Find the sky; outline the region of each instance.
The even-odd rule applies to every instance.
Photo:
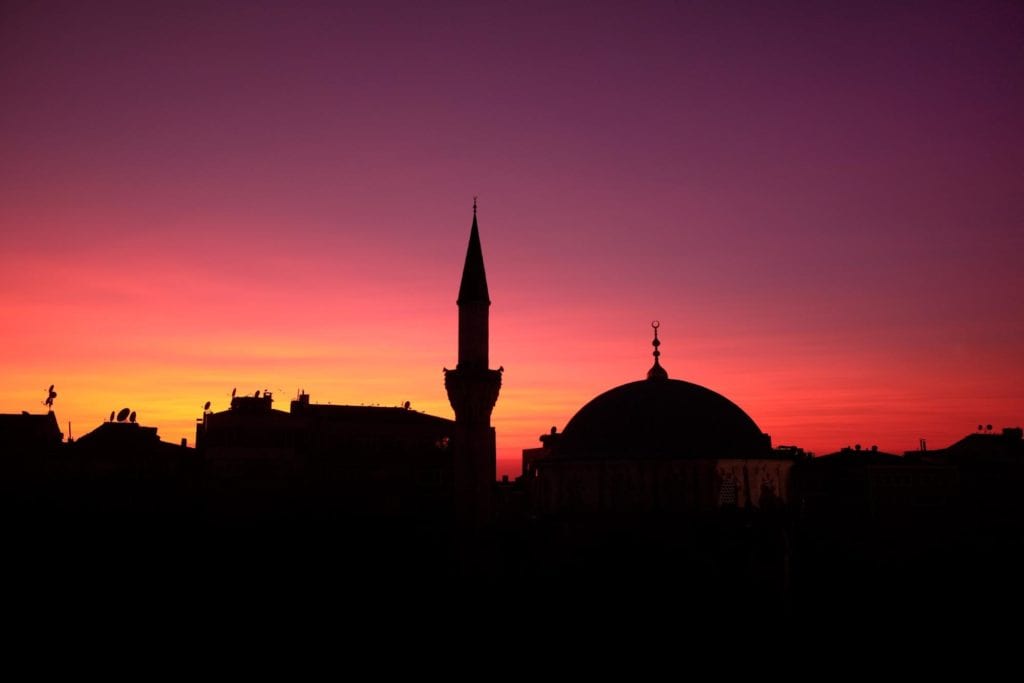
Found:
[[[4,2],[0,16],[0,412],[39,411],[52,382],[60,427],[78,437],[126,405],[170,442],[192,437],[204,403],[226,410],[232,391],[272,390],[282,410],[300,388],[320,403],[398,405],[450,417],[441,368],[456,365],[456,298],[475,194],[491,296],[491,361],[506,368],[495,415],[501,473],[516,473],[519,453],[602,391],[643,377],[651,363],[651,320],[661,320],[662,362],[671,377],[708,386],[741,406],[774,441],[824,453],[857,443],[892,451],[947,445],[982,425],[1015,426],[1024,421],[1024,5],[1017,2],[210,2]]]

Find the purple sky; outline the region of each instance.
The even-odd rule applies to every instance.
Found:
[[[0,375],[0,411],[17,411],[52,381],[67,388],[62,409],[87,426],[107,415],[106,393],[131,396],[174,439],[213,389],[199,379],[262,332],[270,342],[217,380],[221,394],[246,379],[312,387],[315,400],[396,403],[411,397],[431,412],[447,412],[438,369],[454,362],[454,299],[474,194],[481,196],[481,229],[493,300],[493,360],[510,370],[494,420],[507,458],[606,388],[641,376],[649,363],[649,320],[662,319],[668,372],[719,390],[743,406],[774,439],[822,450],[870,439],[892,450],[914,447],[921,435],[947,442],[984,421],[1018,423],[1024,410],[1024,276],[1020,265],[1024,244],[1024,5],[984,2],[194,3],[3,3],[0,7],[0,298],[7,310]],[[119,373],[108,346],[149,349],[169,328],[198,350],[155,357],[139,352]],[[172,387],[181,404],[145,392],[145,379],[195,376]],[[345,382],[372,370],[393,380]]]

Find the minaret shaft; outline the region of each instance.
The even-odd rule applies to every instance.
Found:
[[[458,368],[488,369],[489,360],[489,303],[475,302],[469,302],[459,306],[458,340],[459,344],[458,363]]]

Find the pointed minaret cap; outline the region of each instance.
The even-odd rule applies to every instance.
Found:
[[[457,304],[461,305],[469,303],[482,303],[490,305],[486,276],[477,222],[477,206],[476,197],[474,197],[472,226],[458,297]]]
[[[660,326],[660,322],[656,320],[651,323],[654,334],[654,338],[652,342],[654,349],[653,353],[654,359],[654,363],[647,374],[647,380],[663,380],[668,379],[667,371],[660,365],[659,358],[661,354],[658,347],[662,344],[658,338],[658,329]]]

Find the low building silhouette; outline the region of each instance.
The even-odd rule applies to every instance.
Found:
[[[839,451],[801,461],[795,469],[795,486],[800,497],[801,513],[804,518],[825,521],[830,525],[851,525],[873,523],[894,527],[934,521],[951,513],[959,504],[960,484],[957,469],[942,463],[882,452],[875,447],[865,449],[858,446],[844,448]]]
[[[0,441],[3,445],[5,457],[23,453],[35,453],[52,449],[60,445],[63,439],[63,435],[57,422],[54,412],[50,411],[44,414],[32,414],[25,412],[18,414],[0,414]]]
[[[974,434],[944,449],[908,451],[903,456],[855,446],[799,462],[794,469],[794,488],[799,498],[799,512],[795,521],[794,596],[800,612],[811,615],[821,610],[842,610],[852,615],[890,612],[894,604],[909,612],[946,614],[985,611],[984,601],[997,599],[1017,604],[1023,596],[1013,576],[1024,568],[1021,540],[1024,535],[1018,492],[1024,484],[1024,460],[1019,433],[1006,429],[1003,434]]]
[[[235,396],[228,411],[205,414],[197,425],[196,444],[203,467],[207,494],[220,514],[242,516],[257,514],[292,515],[319,518],[345,516],[428,520],[444,516],[452,506],[452,421],[401,407],[311,404],[309,394],[300,393],[287,412],[274,409],[272,393],[264,392],[262,396]]]
[[[26,411],[19,414],[0,414],[0,517],[5,520],[13,519],[34,505],[44,487],[46,465],[63,451],[63,435],[59,429],[55,414],[52,410],[44,414],[31,414]]]
[[[1024,525],[1024,506],[1021,502],[1020,493],[1024,484],[1024,431],[1019,426],[995,432],[989,430],[971,434],[943,449],[910,451],[905,454],[908,459],[931,465],[942,465],[957,470],[960,480],[960,490],[966,513],[994,524]]]
[[[0,477],[3,486],[0,528],[19,570],[36,577],[49,576],[51,572],[74,572],[76,576],[90,576],[93,568],[99,573],[113,570],[117,563],[139,562],[176,544],[176,539],[192,538],[202,527],[202,506],[198,486],[198,466],[193,448],[161,441],[156,428],[125,421],[108,421],[75,440],[61,444],[52,412],[42,423],[48,425],[45,438],[36,440],[18,453],[16,467],[6,457]],[[9,442],[3,441],[3,449],[6,453]]]

